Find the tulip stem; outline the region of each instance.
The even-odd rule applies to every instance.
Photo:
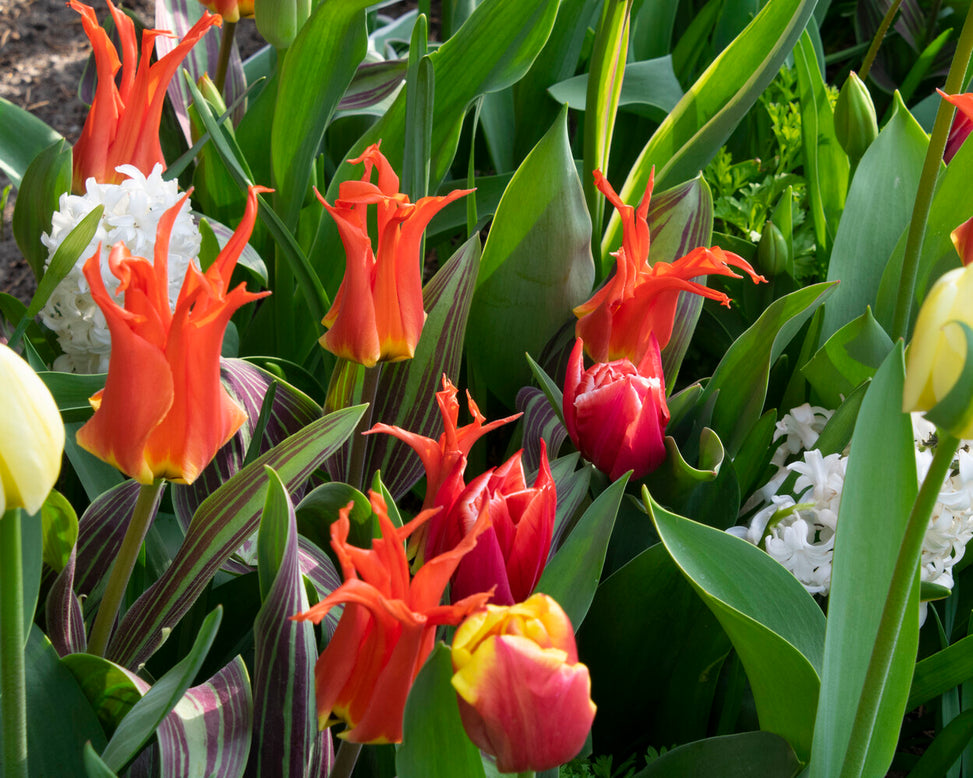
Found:
[[[943,99],[939,106],[919,181],[912,217],[910,221],[895,307],[891,333],[893,340],[906,337],[908,332],[921,252],[929,214],[953,114],[954,106]],[[946,94],[955,94],[961,91],[973,46],[973,5],[971,5],[956,45],[955,53],[944,86]]]
[[[229,60],[231,55],[237,22],[224,22],[222,29],[215,82],[216,89],[222,94],[224,89]]]
[[[23,569],[21,535],[21,509],[14,508],[5,512],[0,520],[0,664],[0,700],[3,740],[3,775],[18,778],[27,777],[26,683],[25,678],[25,649],[23,615]]]
[[[877,30],[860,68],[859,73],[859,78],[864,82],[876,57],[881,44],[901,4],[901,0],[894,0],[891,4]]]
[[[350,778],[362,748],[363,744],[342,740],[337,752],[329,778]]]
[[[886,688],[896,647],[907,619],[917,620],[918,612],[909,612],[908,603],[914,586],[922,548],[929,521],[960,440],[939,428],[935,454],[909,516],[894,568],[857,709],[841,775],[860,775],[867,755],[879,709],[879,705]]]
[[[149,484],[143,484],[140,489],[131,519],[109,576],[105,592],[97,613],[88,641],[87,652],[99,656],[104,656],[115,620],[143,541],[156,514],[165,481],[160,478]]]
[[[348,483],[360,490],[364,490],[364,474],[365,459],[368,441],[364,432],[372,426],[373,410],[381,372],[381,363],[373,367],[364,369],[361,401],[366,402],[368,406],[352,438],[349,456]]]

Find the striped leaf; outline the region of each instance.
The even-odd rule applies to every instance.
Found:
[[[48,593],[45,606],[46,632],[57,653],[62,657],[68,654],[85,651],[86,645],[86,638],[82,611],[80,602],[74,591],[76,551],[72,550],[67,563],[58,575]]]
[[[568,435],[567,431],[561,419],[543,391],[535,387],[524,387],[517,393],[516,410],[523,412],[523,458],[526,469],[535,470],[539,467],[540,455],[540,440],[543,439],[546,443],[548,455],[553,458]]]
[[[149,589],[136,601],[120,623],[107,654],[120,664],[131,668],[147,660],[162,643],[169,631],[191,607],[218,569],[257,527],[267,486],[264,464],[275,468],[290,491],[295,490],[338,449],[355,428],[365,409],[359,406],[335,412],[309,425],[246,466],[209,496],[196,511],[184,541],[171,565]]]
[[[118,552],[138,496],[139,484],[132,480],[128,480],[97,497],[80,518],[79,525],[74,588],[79,595],[90,595],[107,574]]]
[[[464,337],[480,255],[479,236],[474,236],[462,245],[426,285],[422,294],[427,317],[413,360],[383,365],[372,413],[372,423],[382,422],[401,427],[417,434],[436,438],[442,433],[442,420],[434,397],[444,373],[455,381],[458,377]],[[397,499],[407,492],[424,473],[419,457],[407,445],[387,435],[370,435],[368,439],[364,472],[367,478],[379,468],[389,492]],[[325,408],[342,407],[361,401],[362,367],[352,363],[344,363],[336,370]],[[334,480],[344,480],[348,450],[347,445],[341,456],[328,462],[328,470]]]
[[[305,537],[298,535],[298,561],[302,574],[313,587],[319,600],[324,598],[340,586],[342,582],[341,578],[333,563],[326,553]],[[322,622],[325,628],[326,636],[330,639],[334,632],[341,612],[341,608],[333,608]]]
[[[314,667],[317,655],[314,627],[310,622],[294,622],[289,617],[306,610],[309,606],[300,567],[296,516],[293,504],[278,475],[268,467],[269,487],[260,523],[259,538],[260,579],[264,600],[254,622],[255,657],[254,662],[254,736],[250,769],[255,776],[270,775],[304,778],[310,763],[321,763],[325,776],[330,769],[332,757],[330,735],[325,734],[323,759],[315,754],[319,743],[314,686]]]

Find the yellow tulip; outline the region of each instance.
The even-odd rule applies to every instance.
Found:
[[[0,343],[0,384],[3,388],[4,401],[0,406],[0,513],[20,506],[32,515],[38,511],[53,487],[59,473],[65,440],[65,430],[55,401],[44,383],[28,364],[9,347]]]
[[[933,286],[920,309],[907,359],[907,367],[903,398],[903,408],[906,412],[931,410],[948,394],[960,376],[967,353],[966,338],[962,328],[954,324],[960,322],[973,327],[973,265],[946,272]],[[960,438],[973,438],[973,414],[967,414],[959,429],[947,430]]]

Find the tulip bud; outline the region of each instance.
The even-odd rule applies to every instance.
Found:
[[[655,469],[665,458],[664,433],[669,417],[658,341],[652,333],[644,357],[637,368],[626,358],[596,365],[583,371],[583,341],[578,339],[569,359],[563,399],[565,425],[574,444],[584,457],[614,480],[631,469],[636,480]]]
[[[959,321],[973,328],[973,265],[946,272],[933,286],[920,309],[912,341],[908,351],[906,376],[903,394],[903,410],[907,412],[932,410],[952,389],[962,373],[967,353],[967,342],[962,327],[955,325]],[[959,438],[973,438],[973,396],[969,408],[948,432]]]
[[[834,112],[834,123],[837,140],[855,165],[879,133],[875,109],[867,87],[853,70],[840,90]]]
[[[756,266],[760,272],[771,278],[787,270],[789,263],[789,249],[785,238],[780,230],[772,221],[767,220],[757,248]]]
[[[287,49],[292,44],[298,33],[310,16],[312,8],[311,0],[260,0],[255,6],[255,20],[258,31],[268,42],[278,49]]]
[[[547,770],[561,765],[577,755],[586,740],[597,707],[590,699],[590,676],[586,665],[579,663],[571,621],[557,603],[547,595],[537,593],[524,602],[510,606],[490,606],[469,616],[459,627],[452,642],[453,686],[457,693],[461,718],[468,736],[482,750],[495,756],[497,769],[503,773]]]
[[[224,22],[235,23],[244,17],[252,17],[254,14],[254,0],[199,0],[203,5],[211,11],[219,15],[223,18]]]
[[[13,508],[24,508],[30,515],[39,511],[58,477],[65,440],[65,431],[57,406],[48,388],[28,364],[6,345],[0,344],[0,384],[4,392],[4,399],[0,409],[0,515]]]

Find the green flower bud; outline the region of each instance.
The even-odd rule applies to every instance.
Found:
[[[879,133],[875,109],[867,87],[853,70],[840,90],[835,108],[834,115],[835,132],[838,142],[848,155],[854,165],[858,162]]]
[[[787,241],[781,231],[773,222],[767,220],[757,247],[756,266],[760,272],[771,278],[787,271],[790,253]]]

